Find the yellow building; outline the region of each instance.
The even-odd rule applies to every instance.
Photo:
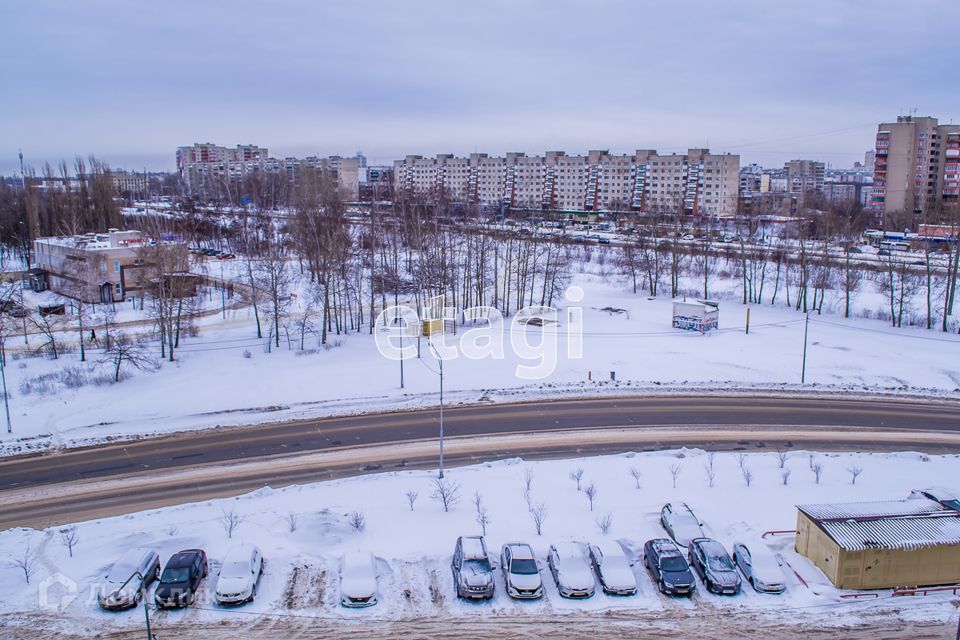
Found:
[[[923,497],[915,497],[908,500],[798,506],[796,551],[811,560],[839,589],[871,589],[926,586],[960,583],[960,512]]]

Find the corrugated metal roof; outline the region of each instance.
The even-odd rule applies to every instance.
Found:
[[[891,518],[953,512],[936,502],[925,498],[912,498],[907,500],[887,501],[861,502],[830,504],[798,505],[798,509],[816,521],[858,519],[874,519]]]
[[[915,517],[888,518],[865,521],[852,520],[823,522],[821,526],[841,548],[851,551],[860,551],[872,548],[899,549],[909,550],[935,546],[960,544],[960,516],[955,514],[930,515]]]

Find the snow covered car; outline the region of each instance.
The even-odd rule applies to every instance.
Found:
[[[127,551],[115,562],[98,588],[97,599],[99,606],[106,610],[119,610],[136,606],[142,596],[142,590],[160,577],[160,564],[158,554],[151,550],[135,548]],[[137,577],[137,572],[142,577]]]
[[[958,511],[960,511],[960,499],[957,498],[957,492],[940,487],[932,487],[925,489],[912,491],[910,497],[920,497],[935,501],[944,507]]]
[[[544,592],[542,581],[539,571],[539,565],[530,546],[524,543],[510,543],[503,545],[501,553],[501,566],[508,595],[512,598],[519,599],[537,599],[542,597]]]
[[[345,554],[341,560],[340,581],[341,605],[350,608],[359,608],[372,606],[377,604],[379,598],[378,585],[378,575],[375,558],[370,552],[358,551]]]
[[[686,503],[668,503],[662,507],[660,521],[664,529],[680,547],[687,548],[692,540],[707,536],[703,530],[703,524],[696,516]]]
[[[644,562],[647,569],[653,577],[660,591],[667,595],[682,595],[691,596],[695,589],[695,581],[687,561],[673,540],[666,538],[658,538],[647,541],[644,546]]]
[[[603,592],[611,595],[628,596],[636,594],[637,590],[636,577],[630,563],[619,544],[615,543],[608,543],[601,545],[590,545],[589,550],[590,560]]]
[[[566,542],[551,545],[548,555],[548,564],[561,596],[565,598],[588,598],[593,596],[595,592],[595,579],[589,563],[580,544],[572,542]]]
[[[691,566],[700,576],[708,591],[722,595],[735,595],[741,591],[741,579],[729,555],[721,543],[713,539],[707,538],[699,538],[692,541],[689,546],[689,561]]]
[[[218,576],[215,593],[215,599],[218,604],[225,605],[234,605],[241,604],[251,601],[255,598],[258,585],[263,572],[263,559],[259,548],[253,545],[241,544],[230,549],[225,557]]]
[[[490,562],[484,538],[480,536],[472,536],[466,537],[460,536],[457,541],[451,565],[456,592],[458,597],[469,599],[486,599],[494,596],[494,588],[493,569]]]
[[[208,561],[206,552],[201,549],[187,549],[174,554],[168,561],[162,573],[154,595],[155,603],[158,609],[186,607],[194,601],[202,580],[208,575]]]
[[[781,560],[772,554],[765,545],[759,543],[749,546],[741,542],[733,544],[733,560],[750,585],[758,592],[777,594],[785,592],[786,588]]]

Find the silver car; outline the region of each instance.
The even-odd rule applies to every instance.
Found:
[[[136,606],[142,596],[142,591],[158,578],[160,574],[159,555],[153,550],[134,548],[127,551],[114,563],[98,589],[97,598],[100,607],[107,610],[119,610]],[[142,581],[136,576],[137,572],[142,577]]]
[[[486,599],[494,596],[494,588],[493,569],[488,554],[484,538],[480,536],[462,537],[457,540],[451,567],[457,596],[466,599]]]
[[[589,545],[590,560],[603,592],[612,595],[627,596],[636,594],[637,590],[636,578],[631,565],[619,543],[608,543],[603,545]]]
[[[561,596],[565,598],[588,598],[593,596],[595,592],[595,579],[589,563],[580,544],[572,542],[565,542],[551,546],[548,555],[548,564]]]
[[[785,592],[786,586],[780,557],[772,554],[766,546],[761,543],[754,544],[749,547],[740,541],[733,545],[733,560],[743,575],[755,590],[762,593],[779,594]]]
[[[692,540],[707,536],[703,530],[703,524],[686,503],[668,503],[662,508],[660,520],[663,527],[673,540],[682,548],[687,548]]]
[[[356,608],[369,607],[377,604],[379,598],[378,583],[378,573],[374,556],[368,552],[359,551],[348,553],[344,555],[341,562],[340,581],[341,603],[343,607]]]
[[[225,605],[235,605],[244,603],[254,600],[263,570],[263,560],[259,548],[253,545],[241,544],[229,550],[224,560],[218,576],[215,594],[215,599],[218,604]]]
[[[530,546],[524,543],[509,543],[502,546],[501,555],[501,566],[508,595],[516,599],[537,599],[542,597],[544,593],[542,581],[539,571],[540,567]]]

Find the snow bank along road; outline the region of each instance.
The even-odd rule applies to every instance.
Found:
[[[0,530],[17,526],[45,527],[180,503],[236,495],[268,485],[275,487],[398,468],[422,468],[436,465],[439,417],[435,409],[335,418],[183,433],[164,437],[41,455],[5,459],[0,464]],[[808,449],[921,450],[932,453],[960,452],[960,403],[907,401],[880,397],[848,399],[762,395],[696,396],[675,395],[465,406],[445,410],[447,464],[453,465],[518,456],[532,459],[684,446],[754,450],[801,445]]]

